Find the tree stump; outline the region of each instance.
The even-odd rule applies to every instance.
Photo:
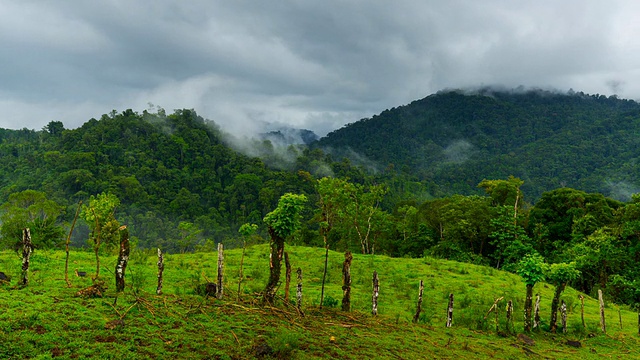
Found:
[[[379,284],[379,280],[378,275],[376,271],[374,271],[373,274],[373,278],[372,283],[373,281],[372,302],[372,315],[375,315],[374,316],[378,314],[378,306]]]
[[[423,299],[423,295],[424,287],[423,280],[420,280],[419,285],[419,292],[418,297],[416,314],[414,315],[413,322],[418,324],[419,320],[421,311],[421,307]]]
[[[605,312],[604,309],[605,309],[605,305],[604,303],[602,290],[599,289],[598,292],[599,303],[600,311],[600,320],[601,330],[606,334]]]
[[[119,292],[123,291],[125,287],[125,271],[128,263],[130,252],[129,233],[126,225],[124,225],[119,228],[120,234],[120,247],[119,254],[116,266],[115,273],[116,291]]]
[[[350,303],[351,281],[350,268],[353,257],[350,251],[345,251],[345,259],[343,265],[343,284],[342,288],[343,292],[342,307],[342,311],[350,311]]]
[[[446,327],[450,327],[452,326],[453,316],[454,296],[454,293],[450,293],[449,296],[448,306],[447,317]]]
[[[222,299],[223,295],[223,278],[224,270],[223,272],[224,264],[224,258],[223,245],[222,243],[218,243],[218,252],[217,250],[218,255],[217,276],[217,287],[216,298],[218,299]]]
[[[158,260],[157,264],[158,268],[158,272],[157,279],[158,280],[156,294],[158,295],[162,295],[163,283],[164,260],[164,258],[160,248],[157,249]]]
[[[30,262],[30,257],[33,251],[33,246],[31,241],[30,228],[23,228],[23,239],[22,243],[23,247],[22,256],[22,271],[21,286],[28,286],[28,273]]]

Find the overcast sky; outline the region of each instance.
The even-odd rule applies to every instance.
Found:
[[[640,1],[515,1],[469,0],[407,1],[345,0],[255,1],[81,0],[49,1],[23,0],[0,0],[0,127],[40,129],[52,120],[62,121],[69,129],[114,110],[120,111],[130,108],[139,112],[153,105],[166,109],[191,108],[235,134],[262,131],[265,123],[281,123],[315,130],[319,135],[392,107],[406,104],[442,89],[492,85],[536,87],[580,91],[640,100]]]

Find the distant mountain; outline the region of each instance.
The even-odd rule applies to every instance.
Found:
[[[380,114],[345,126],[328,134],[313,145],[346,156],[357,156],[377,163],[380,169],[392,168],[435,186],[434,195],[480,192],[475,186],[484,179],[503,179],[511,175],[525,179],[524,190],[530,199],[539,197],[543,192],[564,186],[601,193],[622,200],[628,199],[631,193],[640,192],[640,115],[640,104],[634,101],[570,91],[562,94],[548,91],[519,89],[510,91],[485,88],[473,92],[458,90],[443,91],[406,105],[386,110]]]
[[[319,139],[319,136],[314,133],[313,131],[305,129],[285,128],[279,128],[281,129],[270,131],[266,133],[259,134],[260,140],[269,140],[275,145],[285,147],[289,145],[300,145],[298,144],[308,145]]]

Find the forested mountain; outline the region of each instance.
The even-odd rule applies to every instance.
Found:
[[[638,188],[633,185],[640,170],[640,105],[634,101],[570,91],[566,94],[537,90],[502,91],[486,88],[475,92],[443,91],[403,106],[386,110],[380,114],[345,126],[330,133],[314,145],[320,148],[329,149],[334,153],[347,155],[355,153],[376,163],[380,170],[392,167],[431,185],[432,195],[439,196],[457,193],[467,194],[478,193],[477,184],[484,179],[498,179],[513,175],[525,181],[523,189],[530,199],[538,199],[544,191],[566,186],[603,194],[625,200]]]

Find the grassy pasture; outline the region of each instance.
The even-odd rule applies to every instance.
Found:
[[[607,335],[600,332],[598,302],[588,296],[585,300],[585,330],[581,323],[579,293],[569,287],[563,295],[569,309],[567,334],[550,334],[546,330],[554,287],[537,283],[533,293],[540,293],[543,329],[529,335],[536,345],[527,345],[517,336],[523,330],[522,315],[525,287],[518,276],[490,268],[431,258],[403,259],[354,254],[352,266],[352,313],[340,312],[343,253],[330,252],[324,308],[319,308],[324,249],[287,246],[293,270],[291,293],[295,299],[295,268],[303,270],[303,317],[290,305],[279,303],[274,307],[261,307],[258,296],[268,277],[269,248],[263,244],[247,248],[244,264],[245,280],[237,299],[238,271],[242,249],[225,250],[225,296],[223,301],[195,294],[196,285],[216,278],[217,253],[167,254],[165,258],[164,295],[155,295],[157,269],[155,252],[133,251],[127,271],[127,287],[123,294],[116,294],[113,274],[117,256],[103,255],[101,273],[108,287],[104,298],[83,298],[74,296],[77,291],[91,285],[91,279],[75,277],[73,269],[95,273],[95,257],[91,252],[72,251],[69,264],[72,287],[68,288],[64,280],[65,253],[61,251],[35,251],[32,256],[29,287],[16,287],[20,273],[20,258],[11,252],[0,253],[0,270],[12,276],[11,283],[0,286],[0,358],[17,359],[30,358],[171,359],[322,358],[382,358],[408,359],[429,358],[517,359],[528,356],[557,359],[588,358],[640,358],[637,313],[607,303]],[[371,316],[371,282],[374,269],[378,272],[380,280],[379,316]],[[422,279],[425,285],[422,315],[418,324],[412,324],[417,299],[418,283]],[[495,332],[494,315],[485,316],[495,299],[502,296],[506,298],[499,304],[500,334]],[[514,331],[506,333],[505,309],[507,299],[514,302]],[[448,293],[455,295],[453,328],[445,328]],[[581,348],[567,346],[568,339],[581,341]],[[278,293],[284,295],[284,283]]]

